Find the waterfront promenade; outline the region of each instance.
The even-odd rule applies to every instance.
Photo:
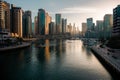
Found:
[[[3,51],[5,51],[17,49],[27,47],[31,45],[31,43],[22,42],[22,44],[11,46],[0,48],[0,52]]]
[[[102,48],[98,46],[92,46],[91,48],[95,53],[96,54],[103,59],[106,63],[107,65],[108,63],[110,67],[111,66],[115,71],[116,69],[116,71],[120,76],[120,54],[117,52],[111,52],[106,48]]]

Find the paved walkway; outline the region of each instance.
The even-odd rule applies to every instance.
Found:
[[[117,56],[117,58],[112,56],[116,55],[120,55],[117,53],[113,53],[109,52],[106,48],[103,48],[94,46],[90,48],[92,49],[106,61],[109,63],[120,72],[120,56]]]

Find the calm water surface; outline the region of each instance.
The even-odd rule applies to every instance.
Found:
[[[46,47],[37,48],[34,43],[31,47],[23,49],[21,49],[16,51],[8,52],[4,54],[0,54],[0,71],[1,75],[0,76],[1,80],[5,79],[6,80],[113,80],[113,79],[109,73],[103,66],[90,50],[83,46],[81,41],[79,40],[47,40],[43,41],[40,41],[46,45]]]

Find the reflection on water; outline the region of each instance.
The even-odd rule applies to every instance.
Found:
[[[98,60],[88,48],[82,45],[82,42],[79,40],[39,40],[40,44],[48,44],[44,47],[35,47],[35,44],[34,44],[30,47],[23,50],[15,51],[9,53],[1,54],[0,57],[0,70],[2,74],[2,78],[12,80],[113,80],[112,76],[111,76],[107,71],[101,64]]]
[[[45,60],[48,62],[50,59],[50,55],[49,44],[50,46],[49,41],[50,40],[45,40],[45,44],[48,44],[45,48]]]

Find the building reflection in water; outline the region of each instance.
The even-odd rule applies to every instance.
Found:
[[[62,59],[63,62],[63,59],[65,56],[66,47],[65,49],[66,45],[63,43],[65,43],[64,40],[59,40],[61,39],[57,40],[50,40],[46,39],[48,40],[40,40],[40,44],[46,45],[44,46],[46,47],[42,47],[38,48],[37,56],[38,55],[37,57],[39,61],[39,62],[44,63],[50,63],[52,61],[56,63],[60,63]],[[55,55],[55,57],[50,57],[54,55]]]
[[[25,56],[24,55],[24,51],[22,50],[18,55],[18,67],[19,67],[23,68],[24,66],[24,60]]]
[[[48,39],[46,40],[45,41],[45,45],[46,43],[45,50],[45,59],[48,63],[50,59],[50,49],[49,51],[50,44]]]
[[[57,40],[56,43],[57,44],[56,47],[56,57],[58,57],[58,58],[62,56],[63,56],[63,55],[65,51],[65,49],[63,49],[65,45],[64,44],[64,40],[60,39],[61,40]]]
[[[45,45],[42,47],[38,48],[38,55],[37,53],[38,57],[38,60],[43,63],[45,62],[49,62],[50,58],[50,42],[47,38],[47,40],[40,40],[40,44]]]
[[[92,58],[92,54],[90,48],[86,45],[83,44],[83,41],[81,41],[81,45],[82,53],[86,54],[87,59],[91,59]]]
[[[56,47],[56,56],[59,57],[61,52],[60,49],[60,40],[57,40],[56,43],[57,44]]]

